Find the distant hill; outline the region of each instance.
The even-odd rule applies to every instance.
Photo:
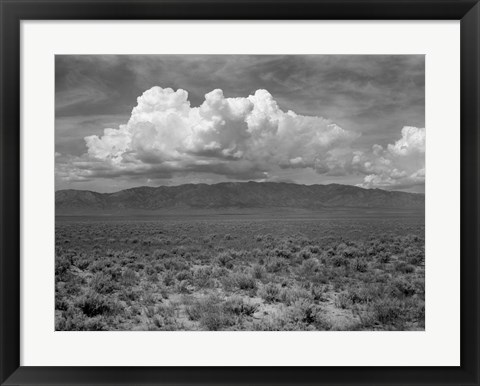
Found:
[[[146,187],[140,187],[128,189],[113,193],[102,193],[80,190],[61,190],[56,192],[55,197],[56,214],[68,214],[114,212],[151,211],[181,209],[268,208],[298,208],[316,210],[328,208],[355,208],[424,209],[424,195],[411,193],[373,189],[365,189],[349,185],[332,184],[326,185],[302,185],[290,183],[258,182],[231,182],[233,183],[203,184],[188,184],[176,186]]]

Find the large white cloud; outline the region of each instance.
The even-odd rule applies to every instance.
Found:
[[[117,129],[106,128],[102,136],[89,136],[85,138],[88,152],[81,162],[77,162],[77,177],[113,176],[122,175],[175,173],[194,171],[203,171],[235,178],[261,178],[274,168],[300,168],[310,167],[321,173],[338,173],[340,167],[336,155],[350,152],[349,145],[359,135],[344,129],[322,117],[298,115],[292,111],[283,112],[267,90],[257,90],[254,95],[238,98],[226,98],[219,88],[205,95],[205,101],[198,107],[190,107],[187,91],[180,89],[175,91],[170,88],[153,87],[140,96],[128,122]]]
[[[425,128],[420,128],[405,126],[401,132],[401,138],[393,144],[390,144],[385,148],[379,145],[373,145],[371,152],[355,152],[352,161],[353,168],[366,175],[362,183],[357,185],[366,188],[406,188],[418,185],[424,184],[425,180]]]
[[[275,171],[282,169],[295,169],[310,168],[321,174],[337,176],[355,173],[363,176],[363,181],[358,186],[369,188],[403,189],[423,184],[425,179],[425,129],[405,126],[401,132],[401,138],[385,147],[376,144],[368,151],[353,151],[351,146],[360,135],[344,129],[327,119],[321,117],[299,115],[292,111],[283,112],[267,90],[258,90],[248,97],[226,98],[220,89],[211,91],[199,107],[191,107],[187,91],[180,89],[175,91],[170,88],[152,87],[139,97],[127,123],[116,128],[106,128],[101,136],[94,135],[85,137],[87,152],[81,157],[58,156],[56,175],[64,181],[83,181],[98,178],[111,178],[116,177],[154,179],[166,178],[187,173],[207,173],[234,179],[275,179]]]

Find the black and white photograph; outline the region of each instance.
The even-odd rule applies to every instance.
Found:
[[[55,331],[425,331],[425,55],[190,55],[55,55],[55,155],[55,229],[55,311]]]

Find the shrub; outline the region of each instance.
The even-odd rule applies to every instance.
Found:
[[[360,256],[361,252],[358,248],[350,246],[344,248],[342,253],[345,258],[350,259],[355,258]]]
[[[268,303],[272,303],[276,302],[280,300],[280,295],[281,291],[277,284],[271,283],[269,283],[263,287],[260,292],[260,296]]]
[[[326,300],[325,295],[325,288],[322,286],[317,284],[313,284],[310,289],[311,297],[312,297],[314,301],[324,301]]]
[[[157,271],[155,266],[150,264],[150,265],[147,266],[145,271],[148,276],[150,281],[155,281],[157,278]]]
[[[170,286],[174,284],[175,283],[175,279],[174,272],[169,270],[170,271],[166,271],[163,276],[163,282],[166,286]]]
[[[408,297],[412,296],[416,293],[416,289],[415,285],[403,277],[401,278],[396,278],[392,283],[393,287],[402,295],[406,297]]]
[[[57,294],[56,293],[55,300],[55,310],[65,311],[68,310],[69,306],[68,302]]]
[[[196,299],[191,304],[186,307],[186,312],[189,319],[195,321],[199,321],[202,326],[209,330],[214,331],[219,330],[225,327],[233,325],[235,321],[232,315],[224,312],[224,308],[222,307],[221,300],[218,296],[211,295],[204,298]]]
[[[90,283],[90,287],[100,294],[109,294],[113,292],[118,288],[112,277],[101,272],[97,272],[92,278]]]
[[[312,257],[312,253],[310,249],[311,248],[304,248],[298,252],[298,257],[301,259],[306,260],[311,258]]]
[[[86,319],[85,322],[84,329],[87,331],[106,331],[109,329],[107,324],[102,316],[96,316],[98,317],[90,318]]]
[[[259,305],[254,303],[246,302],[240,297],[234,297],[229,299],[224,303],[223,307],[225,312],[233,314],[239,316],[251,316],[259,309]]]
[[[348,264],[348,260],[345,257],[336,255],[331,259],[331,263],[333,267],[338,267],[345,266],[345,268]]]
[[[352,263],[352,268],[357,271],[360,272],[364,273],[365,272],[368,270],[368,262],[363,258],[356,258]]]
[[[171,270],[175,271],[188,270],[189,268],[188,264],[180,257],[168,257],[163,259],[163,263],[165,270]]]
[[[193,281],[194,285],[200,288],[210,288],[214,286],[214,280],[212,279],[213,271],[211,267],[199,267],[194,273],[193,277]]]
[[[93,272],[104,271],[108,268],[111,267],[112,264],[108,259],[102,258],[94,261],[90,266],[90,270]]]
[[[229,252],[222,252],[218,254],[216,258],[216,261],[219,266],[224,267],[229,269],[233,268],[232,256],[231,256]]]
[[[236,281],[236,276],[237,275],[228,273],[220,277],[220,281],[225,291],[233,291],[237,289],[238,288],[237,279]]]
[[[399,272],[407,274],[415,272],[415,267],[412,265],[402,261],[399,261],[395,266],[395,270]]]
[[[266,263],[265,265],[267,272],[273,273],[277,273],[281,271],[285,270],[288,268],[288,264],[286,260],[282,258],[272,257],[274,256],[270,256],[266,259]]]
[[[78,300],[76,305],[80,308],[85,315],[89,317],[93,317],[99,315],[104,315],[111,314],[115,309],[114,304],[108,300],[108,299],[101,295],[93,292],[89,292]]]
[[[235,275],[235,280],[238,287],[239,288],[243,290],[249,290],[256,289],[256,283],[255,279],[251,276],[243,273],[240,273]]]
[[[308,259],[303,261],[300,267],[299,268],[299,273],[304,276],[311,276],[318,272],[320,270],[321,266],[319,261],[315,258],[310,258]]]
[[[191,293],[191,288],[189,282],[186,280],[181,280],[183,281],[179,281],[176,286],[176,291],[181,294],[186,294]]]
[[[214,312],[205,314],[201,317],[200,322],[202,326],[206,327],[207,330],[212,331],[217,331],[229,326],[231,326],[236,323],[233,318],[228,315],[221,312]]]
[[[168,252],[166,250],[162,249],[158,249],[153,252],[153,258],[157,259],[161,259],[166,257],[168,256]]]
[[[374,314],[375,318],[382,324],[387,325],[394,325],[400,322],[402,314],[402,309],[400,301],[396,299],[388,298],[383,298],[385,299],[380,299],[373,303],[372,307]]]
[[[253,277],[257,279],[261,279],[265,277],[266,273],[266,271],[264,267],[258,264],[255,264],[252,268],[252,273]]]
[[[310,301],[304,299],[294,303],[288,310],[287,314],[289,319],[294,322],[308,325],[312,325],[318,330],[330,330],[332,327],[330,323],[323,316],[320,308],[316,305]]]
[[[345,309],[351,307],[352,303],[351,299],[349,297],[346,293],[341,293],[339,294],[338,294],[335,300],[335,304],[338,308]]]
[[[377,257],[378,262],[379,262],[383,264],[389,263],[391,258],[390,259],[390,255],[384,252],[380,252]]]
[[[175,316],[175,312],[176,310],[174,305],[172,304],[161,304],[157,306],[157,314],[165,318],[171,318]]]
[[[85,254],[81,254],[81,255],[75,257],[74,261],[73,259],[73,264],[81,270],[86,270],[89,266],[91,262],[90,257]]]
[[[312,297],[309,291],[306,290],[301,288],[286,288],[282,289],[279,296],[279,300],[284,303],[288,305],[290,305],[297,301],[301,299],[311,299]]]
[[[372,284],[365,284],[364,286],[358,287],[349,288],[347,292],[347,296],[353,305],[354,304],[360,303],[362,304],[371,302],[378,298],[381,295],[383,295],[384,289],[380,288],[376,285]]]
[[[128,268],[123,272],[121,279],[121,283],[126,286],[134,286],[137,282],[138,280],[137,275],[132,269]]]
[[[273,252],[276,257],[288,259],[292,258],[295,255],[289,249],[285,248],[280,248],[282,249],[276,248],[273,251]]]
[[[424,261],[424,255],[423,253],[419,253],[414,255],[408,256],[406,260],[408,264],[415,265],[422,265],[422,264]]]
[[[190,271],[188,270],[182,270],[176,274],[176,279],[179,281],[192,279],[192,275]]]
[[[172,249],[172,253],[175,255],[182,256],[180,257],[185,257],[189,254],[188,253],[187,249],[183,246],[179,246]]]
[[[57,281],[65,281],[65,282],[69,281],[72,275],[70,271],[71,263],[72,265],[71,259],[64,255],[57,255],[55,258],[55,277]]]
[[[198,321],[202,316],[205,313],[215,312],[220,306],[221,299],[218,296],[212,295],[204,297],[195,299],[194,298],[191,304],[187,304],[185,311],[189,319],[194,321]]]

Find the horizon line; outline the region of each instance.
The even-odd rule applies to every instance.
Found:
[[[227,184],[246,184],[250,183],[261,184],[283,184],[303,186],[329,186],[333,185],[346,186],[352,187],[364,190],[379,190],[389,192],[395,192],[413,194],[421,195],[425,195],[425,193],[419,192],[407,192],[399,190],[391,190],[379,188],[364,188],[356,185],[335,183],[323,184],[318,183],[312,184],[304,184],[292,182],[282,181],[256,181],[250,180],[248,181],[236,181],[228,182],[226,181],[214,183],[196,182],[198,183],[189,183],[174,185],[165,185],[153,186],[141,185],[129,188],[121,189],[116,191],[110,192],[100,192],[92,190],[84,189],[55,189],[55,192],[66,191],[70,190],[75,191],[79,191],[90,192],[100,194],[113,194],[129,190],[143,188],[157,189],[163,187],[170,188],[189,185],[207,185],[209,186]]]

